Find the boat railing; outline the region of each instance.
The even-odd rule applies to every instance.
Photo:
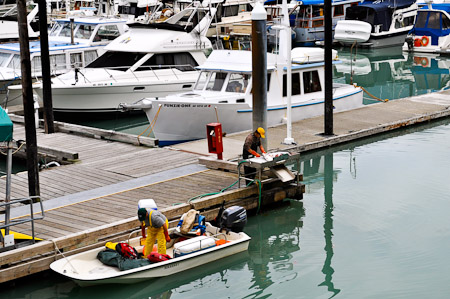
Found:
[[[32,230],[31,240],[28,242],[23,242],[19,244],[22,245],[29,245],[29,243],[34,244],[36,240],[35,236],[34,221],[39,220],[44,218],[44,214],[43,201],[41,197],[37,196],[32,196],[25,198],[20,198],[12,199],[9,201],[0,203],[0,207],[5,207],[5,221],[0,225],[0,229],[7,231],[12,227],[22,224],[30,222],[31,224],[31,232]],[[27,204],[30,209],[29,215],[21,216],[16,219],[12,220],[9,219],[10,215],[9,213],[11,206],[18,204]],[[3,243],[3,246],[5,250],[16,248],[15,244],[11,246],[6,246],[3,234],[0,234],[0,239]],[[35,204],[39,205],[41,211],[39,216],[35,216],[34,207]],[[19,245],[17,243],[17,248]],[[5,232],[5,236],[7,235]]]

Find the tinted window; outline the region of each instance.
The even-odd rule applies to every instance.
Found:
[[[144,53],[128,52],[120,52],[108,51],[102,55],[97,59],[87,66],[93,68],[112,68],[125,71],[131,67],[145,55]]]

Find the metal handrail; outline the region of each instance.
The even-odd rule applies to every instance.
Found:
[[[29,222],[31,222],[32,230],[32,243],[35,244],[35,238],[34,221],[37,220],[43,219],[45,215],[44,216],[43,199],[38,196],[31,196],[27,198],[23,198],[11,199],[11,201],[7,202],[0,203],[0,207],[9,207],[14,204],[24,203],[28,203],[30,208],[30,217],[28,218],[20,217],[20,220],[12,220],[7,223],[0,225],[0,229],[3,229]],[[39,199],[39,203],[41,211],[41,215],[37,217],[34,216],[33,205],[33,199]],[[3,237],[1,234],[0,236],[2,239]],[[6,218],[5,221],[6,223]]]

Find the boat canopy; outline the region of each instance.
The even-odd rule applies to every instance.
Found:
[[[399,9],[406,8],[414,4],[416,0],[386,0],[382,1],[378,0],[367,0],[356,6],[352,6],[347,8],[346,13],[346,20],[357,20],[367,22],[373,25],[380,25],[382,26],[381,30],[385,31],[389,29],[392,21],[392,14],[394,9]]]
[[[450,4],[443,3],[441,4],[433,4],[431,9],[425,7],[419,10],[416,19],[414,26],[410,33],[419,36],[431,36],[431,45],[438,45],[438,39],[442,36],[446,36],[450,34]]]
[[[13,124],[9,117],[4,109],[0,107],[0,142],[7,142],[12,140],[13,134]]]

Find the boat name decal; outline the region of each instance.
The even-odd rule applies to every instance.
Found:
[[[165,103],[163,106],[163,107],[174,108],[207,108],[212,106],[209,104],[169,104]]]
[[[173,263],[168,265],[167,265],[163,268],[166,269],[167,269],[179,266],[179,263]]]

